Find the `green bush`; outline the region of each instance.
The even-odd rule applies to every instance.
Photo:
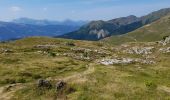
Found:
[[[70,41],[65,44],[68,46],[76,46],[74,42],[72,41]]]
[[[84,57],[88,57],[89,56],[88,52],[84,52],[83,55]]]
[[[49,55],[52,57],[56,57],[56,54],[52,52],[49,52]]]
[[[170,36],[164,36],[163,39],[164,40],[168,37]]]
[[[146,86],[149,90],[153,90],[157,89],[157,84],[151,81],[147,81],[145,84]]]

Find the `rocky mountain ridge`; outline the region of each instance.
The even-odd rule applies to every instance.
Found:
[[[112,36],[125,34],[129,32],[133,31],[145,25],[149,24],[158,20],[163,17],[164,17],[169,14],[170,14],[170,8],[166,8],[158,11],[153,12],[145,16],[139,17],[137,17],[133,15],[125,17],[117,18],[112,20],[106,21],[98,20],[100,21],[93,21],[88,24],[87,24],[83,26],[78,30],[70,33],[59,36],[59,37],[64,38],[72,39],[85,40],[99,40],[108,37]]]

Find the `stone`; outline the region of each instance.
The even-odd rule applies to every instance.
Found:
[[[170,53],[170,47],[166,47],[168,48],[161,48],[158,50],[162,53]]]
[[[105,58],[107,59],[102,59],[100,62],[101,64],[106,65],[119,64],[129,64],[133,62],[133,59],[129,58],[121,58],[113,59],[109,59]]]
[[[125,53],[132,54],[145,55],[152,54],[152,52],[154,48],[155,47],[132,47],[132,48],[124,50],[123,52]]]
[[[71,42],[67,42],[66,45],[69,46],[76,46],[75,43]]]
[[[133,58],[116,58],[112,59],[104,58],[106,59],[102,59],[101,61],[97,61],[101,64],[106,65],[121,64],[130,64],[135,63],[148,64],[155,64],[156,62],[152,60],[148,59],[144,60],[145,59]]]
[[[10,49],[8,49],[2,48],[0,51],[2,51],[2,53],[11,53],[14,52]]]
[[[52,87],[52,83],[51,85],[50,81],[42,79],[38,80],[38,87],[41,88],[51,88]]]
[[[164,36],[164,39],[160,41],[158,41],[158,43],[164,46],[165,46],[170,43],[170,36],[166,36],[165,38]]]
[[[63,81],[59,81],[56,85],[56,90],[58,91],[62,90],[66,87],[67,83]]]

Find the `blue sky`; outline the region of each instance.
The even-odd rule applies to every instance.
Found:
[[[170,0],[0,0],[0,12],[1,12],[0,16],[0,20],[3,21],[8,21],[17,18],[21,17],[25,17],[37,19],[61,20],[69,19],[76,20],[100,20],[98,19],[106,20],[124,16],[132,15],[141,16],[146,14],[152,11],[158,10],[162,8],[166,8],[170,7]]]

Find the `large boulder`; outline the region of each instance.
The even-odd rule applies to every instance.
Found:
[[[58,91],[62,90],[66,87],[67,83],[63,81],[59,81],[56,85],[56,90]]]
[[[165,46],[170,43],[170,36],[166,36],[162,39],[164,40],[158,41],[158,43],[163,45],[164,46]]]
[[[42,79],[38,80],[38,87],[41,88],[51,88],[52,87],[52,83],[51,85],[50,81]]]

